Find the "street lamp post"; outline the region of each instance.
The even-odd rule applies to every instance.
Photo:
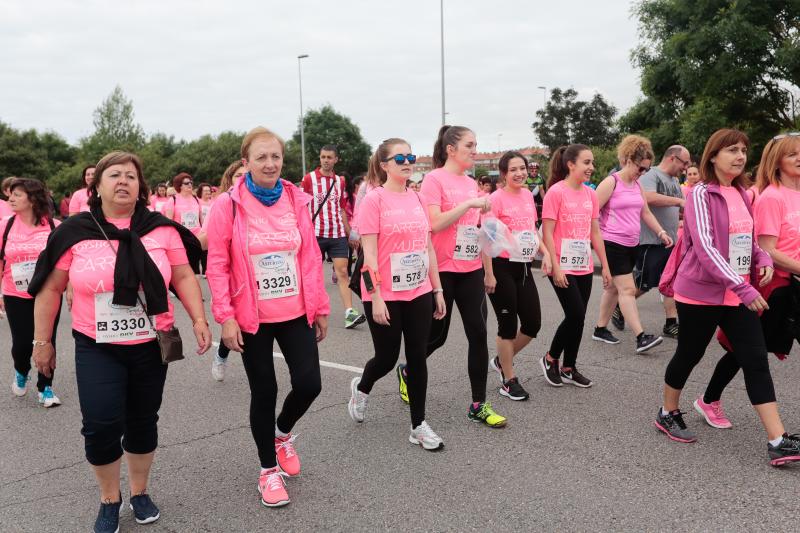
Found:
[[[543,112],[545,108],[546,107],[547,91],[546,87],[544,86],[538,86],[537,88],[543,91]]]
[[[446,113],[445,109],[445,84],[444,61],[444,41],[443,30],[444,26],[443,1],[445,0],[440,0],[440,23],[441,57],[441,94],[442,102],[441,106],[442,120],[442,126],[445,126],[445,117]]]
[[[300,125],[301,147],[302,171],[304,177],[306,173],[306,160],[304,136],[304,120],[303,111],[302,88],[301,60],[310,56],[307,54],[297,55],[298,63],[299,91],[300,103]]]

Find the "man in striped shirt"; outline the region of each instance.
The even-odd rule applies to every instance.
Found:
[[[365,321],[365,316],[353,308],[347,268],[350,251],[348,240],[350,226],[344,209],[345,201],[344,195],[345,185],[343,177],[335,175],[334,167],[338,159],[338,148],[333,145],[326,145],[320,149],[320,166],[302,178],[302,189],[313,198],[309,206],[314,222],[316,237],[324,260],[326,254],[332,261],[342,302],[345,309],[345,328],[350,329]]]

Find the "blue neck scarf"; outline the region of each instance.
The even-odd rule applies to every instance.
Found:
[[[250,193],[263,204],[269,207],[275,204],[279,199],[283,191],[282,181],[279,178],[276,185],[271,189],[255,184],[250,173],[248,172],[245,178],[245,184]]]

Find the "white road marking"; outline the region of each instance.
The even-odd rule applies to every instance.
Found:
[[[359,374],[363,374],[363,369],[358,367],[320,360],[320,366],[332,368],[351,372]],[[273,357],[285,359],[282,353],[277,352],[273,352]],[[220,342],[212,341],[213,346],[218,347]]]

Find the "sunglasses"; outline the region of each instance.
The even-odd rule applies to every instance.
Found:
[[[774,137],[771,139],[774,141],[780,140],[789,137],[796,137],[800,136],[800,132],[788,132],[790,133],[781,134]]]
[[[401,165],[408,161],[409,164],[415,164],[417,156],[413,154],[397,154],[384,160],[386,162],[393,160],[396,164]]]
[[[181,183],[183,184],[181,185],[191,185],[194,183],[190,181],[185,181]]]

